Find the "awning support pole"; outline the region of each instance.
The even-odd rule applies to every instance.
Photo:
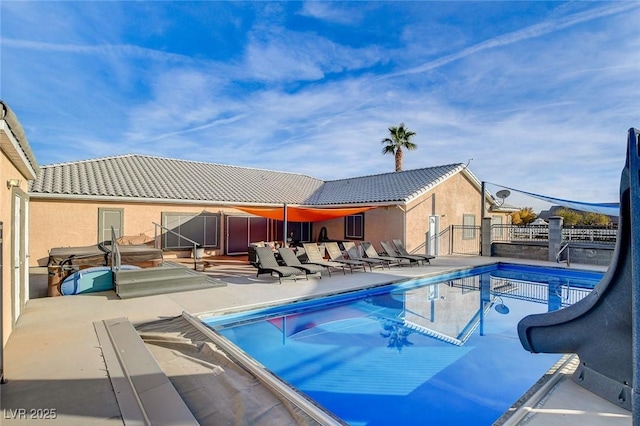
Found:
[[[287,228],[287,205],[285,202],[283,205],[283,241],[282,246],[284,247],[288,247],[287,242],[288,231]]]

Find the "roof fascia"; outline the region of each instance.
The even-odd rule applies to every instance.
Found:
[[[221,201],[172,199],[128,197],[111,197],[84,195],[55,194],[41,193],[31,193],[30,191],[29,195],[32,200],[80,201],[109,202],[134,203],[182,204],[187,205],[213,205],[223,207],[245,206],[250,207],[279,207],[283,206],[284,202],[276,203],[272,202],[268,203],[252,202],[243,202]],[[403,202],[377,202],[373,203],[362,203],[334,204],[314,205],[294,203],[286,203],[287,205],[299,207],[328,208],[345,208],[361,206],[371,206],[380,207],[402,205],[407,205]]]
[[[461,168],[463,173],[470,181],[472,181],[473,185],[479,190],[481,189],[482,185],[481,181],[468,169],[469,168],[465,166]]]
[[[27,153],[31,151],[28,147],[24,147],[17,139],[11,129],[6,120],[2,119],[0,122],[0,133],[5,136],[0,138],[0,149],[5,152],[8,158],[23,175],[28,180],[34,180],[36,177],[37,171],[32,162],[27,156]]]
[[[468,178],[476,188],[479,192],[482,191],[482,182],[465,166],[462,171]],[[493,206],[497,206],[497,202],[493,196],[489,191],[485,189],[485,202],[489,202]]]
[[[406,205],[414,201],[423,195],[432,190],[457,174],[466,170],[466,167],[459,165],[453,170],[431,184],[425,186],[404,200],[404,204]],[[469,178],[477,180],[472,174]]]
[[[85,195],[54,194],[29,192],[30,200],[77,201],[110,202],[129,203],[147,203],[170,204],[197,205],[213,205],[223,207],[232,207],[235,205],[281,207],[283,203],[232,202],[228,201],[195,200],[175,199],[150,198],[114,196],[110,197]]]
[[[514,207],[503,207],[495,205],[496,206],[491,206],[489,210],[490,212],[499,213],[512,213],[520,211],[521,209]]]
[[[406,202],[402,201],[388,201],[384,202],[357,202],[351,203],[329,204],[300,204],[297,206],[304,207],[306,206],[316,208],[345,208],[363,206],[361,207],[370,206],[381,207],[401,205],[406,205]]]

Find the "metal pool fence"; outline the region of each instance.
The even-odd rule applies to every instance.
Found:
[[[566,307],[572,305],[587,296],[593,289],[577,286],[572,286],[568,284],[556,285],[550,291],[550,284],[510,278],[490,277],[490,290],[491,294],[507,298],[523,300],[546,304],[549,304],[549,297],[557,297],[560,307]],[[452,280],[448,282],[449,286],[460,288],[463,290],[471,290],[480,291],[480,278],[477,276],[471,276]]]
[[[438,253],[446,255],[456,254],[475,255],[481,255],[481,230],[480,226],[452,225],[443,230],[437,235],[438,243]],[[530,225],[526,226],[510,225],[491,225],[492,242],[548,242],[549,236],[549,225]],[[563,242],[588,242],[606,244],[615,244],[617,236],[617,226],[600,227],[596,226],[565,226],[562,230]]]
[[[546,225],[530,225],[526,226],[508,225],[492,225],[492,242],[535,242],[548,241],[549,235],[549,227]],[[602,227],[592,226],[565,226],[562,230],[563,241],[570,242],[590,242],[611,244],[615,244],[617,236],[617,226],[611,226]]]
[[[445,229],[438,235],[439,241],[439,254],[455,254],[478,255],[480,254],[480,239],[481,229],[479,226],[459,225],[452,225]]]
[[[617,236],[617,227],[563,227],[563,241],[593,242],[615,244]]]

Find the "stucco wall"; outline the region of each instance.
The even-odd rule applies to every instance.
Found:
[[[11,193],[3,184],[17,171],[4,155],[0,155],[0,220],[3,224],[3,249],[1,254],[2,258],[2,303],[3,347],[6,342],[11,331],[11,303],[12,305],[11,292],[12,285],[11,278],[12,268],[10,267],[11,258],[10,241],[12,241],[11,218],[11,202],[12,198]]]
[[[383,206],[364,212],[364,240],[374,243],[376,250],[381,251],[382,249],[378,243],[381,240],[390,240],[403,235],[404,211],[396,206]],[[319,232],[322,227],[326,227],[328,238],[335,240],[341,240],[345,239],[344,218],[340,218],[327,221],[319,222],[313,224],[313,240],[317,241]]]
[[[2,277],[2,288],[3,304],[2,308],[3,322],[3,345],[5,344],[12,330],[12,306],[13,302],[12,289],[12,277],[14,269],[13,260],[12,241],[14,240],[13,229],[13,207],[14,191],[19,190],[23,191],[26,198],[27,180],[9,159],[5,156],[4,152],[0,151],[0,220],[3,224]],[[19,179],[21,182],[19,187],[15,189],[8,189],[6,185],[8,179]]]
[[[391,206],[381,207],[365,212],[365,240],[373,242],[377,249],[381,250],[378,241],[385,240],[399,239],[404,240],[407,250],[419,253],[426,253],[425,242],[429,224],[429,217],[433,215],[440,216],[440,231],[444,230],[451,225],[462,225],[464,214],[474,215],[476,220],[476,226],[480,226],[481,220],[481,209],[480,186],[468,179],[463,173],[458,173],[438,185],[432,190],[427,192],[411,202],[404,210],[398,206]],[[330,239],[344,239],[344,218],[314,224],[313,235],[316,240],[321,227],[326,227]]]
[[[389,241],[398,238],[402,238],[404,231],[404,219],[405,214],[403,210],[396,206],[386,206],[365,212],[365,240],[372,242],[378,252],[384,251],[379,244],[379,241]]]
[[[44,266],[47,262],[49,250],[56,247],[63,247],[86,246],[96,244],[98,237],[98,212],[100,208],[117,209],[123,209],[123,226],[122,235],[133,236],[143,233],[151,237],[155,236],[153,223],[162,224],[162,213],[200,213],[204,211],[215,213],[222,212],[226,214],[241,215],[245,214],[234,209],[222,208],[218,206],[139,203],[114,203],[83,201],[73,201],[47,200],[31,198],[30,215],[31,255],[30,266]],[[220,239],[224,237],[224,219],[220,225]],[[215,255],[220,254],[221,250],[213,250],[209,254]]]
[[[473,184],[463,173],[458,173],[440,184],[433,190],[428,192],[412,202],[407,207],[407,221],[405,243],[407,250],[411,252],[425,253],[425,236],[428,229],[428,218],[432,215],[440,215],[440,232],[451,225],[462,225],[464,214],[475,215],[476,225],[480,227],[481,217],[481,208],[480,189]],[[401,235],[394,238],[402,238]]]
[[[378,243],[382,240],[388,241],[394,239],[404,240],[407,250],[419,253],[426,253],[425,242],[429,224],[429,217],[433,215],[440,216],[440,232],[452,225],[463,225],[463,214],[475,215],[476,227],[481,225],[481,209],[480,186],[468,179],[463,173],[458,173],[438,185],[432,190],[427,192],[411,202],[404,210],[398,206],[391,206],[381,207],[365,212],[365,240],[373,242],[377,250],[382,250]],[[344,218],[315,223],[313,229],[313,236],[316,240],[320,229],[326,226],[329,239],[344,239]],[[509,222],[505,216],[504,223]]]
[[[327,230],[327,235],[329,239],[344,239],[344,217],[336,219],[318,222],[313,223],[312,228],[312,237],[313,241],[318,241],[320,231],[324,226]]]
[[[124,227],[121,235],[137,235],[141,233],[154,236],[153,222],[161,223],[162,212],[185,213],[198,213],[204,211],[237,215],[244,215],[236,210],[213,205],[193,205],[134,203],[116,203],[85,201],[66,201],[31,198],[31,255],[30,262],[32,266],[46,264],[49,250],[56,247],[82,246],[96,244],[98,236],[98,208],[124,209]],[[365,240],[373,242],[380,251],[379,240],[403,239],[408,250],[425,253],[425,235],[428,229],[428,220],[431,215],[440,215],[440,231],[452,225],[462,225],[464,214],[476,215],[476,225],[480,226],[480,189],[461,172],[438,184],[435,189],[424,194],[412,202],[404,209],[399,206],[382,206],[365,212]],[[314,223],[312,227],[312,238],[315,242],[322,227],[326,227],[329,239],[344,240],[344,218],[332,220]],[[224,219],[220,224],[221,249],[209,253],[214,255],[224,253]]]

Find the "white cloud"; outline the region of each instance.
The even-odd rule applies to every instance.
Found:
[[[238,71],[239,74],[261,81],[272,82],[297,82],[321,80],[329,74],[355,70],[364,69],[385,61],[384,54],[375,46],[357,49],[335,43],[323,37],[313,34],[290,31],[278,28],[267,31],[262,29],[253,32],[246,48],[243,63]]]
[[[360,22],[362,18],[361,9],[355,8],[347,8],[344,3],[337,2],[317,1],[304,1],[302,9],[299,13],[304,16],[312,17],[318,19],[343,24],[351,25]]]
[[[588,21],[627,11],[632,11],[637,10],[637,4],[630,2],[623,2],[619,3],[610,3],[605,6],[566,16],[560,17],[534,25],[480,42],[456,52],[428,62],[422,65],[408,69],[400,71],[389,76],[394,76],[415,73],[422,73],[437,68],[441,67],[450,63],[487,50],[505,46],[511,45],[559,31],[572,26]]]
[[[418,150],[405,154],[405,169],[471,161],[470,169],[482,180],[563,198],[579,198],[585,201],[615,201],[626,145],[626,129],[638,124],[637,105],[640,38],[629,22],[638,21],[638,7],[631,3],[578,4],[587,11],[575,12],[571,4],[562,4],[536,24],[484,40],[472,40],[466,29],[439,17],[439,21],[410,22],[398,31],[401,40],[355,48],[350,41],[321,31],[287,27],[286,2],[265,6],[265,16],[280,16],[275,25],[258,17],[254,23],[244,16],[233,16],[235,28],[245,28],[239,48],[226,58],[191,55],[132,41],[121,33],[126,3],[119,4],[114,25],[105,37],[88,37],[86,24],[73,24],[71,31],[52,23],[61,36],[52,37],[49,28],[39,28],[37,37],[16,29],[3,34],[3,83],[11,82],[9,105],[15,105],[40,162],[48,163],[132,152],[305,173],[318,178],[331,179],[393,171],[394,158],[380,154],[387,127],[403,122],[415,132]],[[353,22],[338,21],[349,13],[341,3],[306,2],[302,15],[332,22],[366,25],[368,5],[348,16]],[[142,3],[153,10],[154,35],[160,38],[172,18],[157,12],[162,3]],[[421,32],[430,25],[456,41],[446,44]],[[43,27],[44,15],[26,13],[22,5],[20,11],[30,25]],[[83,7],[78,5],[80,13],[64,19],[68,23],[81,22]]]

